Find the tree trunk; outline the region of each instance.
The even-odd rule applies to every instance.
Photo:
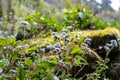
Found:
[[[8,10],[7,10],[8,22],[14,22],[14,11],[12,7],[12,0],[8,0]]]
[[[0,0],[0,18],[2,18],[2,13],[3,15],[2,8],[2,0]]]

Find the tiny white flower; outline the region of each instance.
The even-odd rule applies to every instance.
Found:
[[[110,49],[108,46],[104,46],[104,50],[105,49],[107,53],[108,51],[109,53]]]
[[[67,34],[65,33],[67,32],[62,32],[61,34],[62,36]]]
[[[91,38],[87,38],[83,41],[86,43],[91,44],[92,39]]]
[[[116,48],[118,46],[118,42],[116,40],[112,40],[110,41],[112,45],[113,44]]]
[[[44,53],[45,53],[45,48],[40,49],[41,52]]]
[[[87,38],[84,40],[84,42],[88,42],[89,40],[89,42],[93,40],[91,38]]]
[[[11,69],[8,71],[11,73],[16,73],[18,71]]]
[[[81,43],[82,46],[87,47],[89,46],[85,43]]]
[[[52,50],[55,48],[52,46],[46,46],[47,49]]]
[[[60,57],[58,56],[56,56],[56,59],[60,60]]]
[[[113,45],[113,44],[106,43],[106,47],[107,46],[111,48]]]
[[[28,44],[24,44],[23,47],[24,48],[30,47],[29,46]]]
[[[57,32],[52,32],[52,35],[57,35]]]
[[[120,39],[117,39],[118,42],[120,42]]]
[[[61,49],[59,48],[55,48],[55,52],[56,50],[59,54],[61,51]]]
[[[60,38],[58,35],[54,35],[54,40],[59,40]]]
[[[33,56],[37,55],[36,54],[36,52],[34,52],[30,55]]]
[[[102,49],[104,47],[100,46],[99,45],[99,49]]]
[[[79,17],[82,19],[84,18],[84,14],[82,12],[78,12]]]
[[[28,26],[29,24],[29,22],[25,21],[21,21],[20,24]]]
[[[62,35],[62,39],[65,40],[66,38],[66,36],[64,35]]]
[[[61,48],[62,47],[60,43],[56,44],[53,46],[56,48]]]
[[[5,50],[8,48],[6,46],[2,48]]]
[[[73,30],[73,26],[67,26],[67,29],[71,31]]]
[[[10,35],[9,37],[11,38],[15,38],[15,35]]]

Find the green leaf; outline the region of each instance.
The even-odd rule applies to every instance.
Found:
[[[78,45],[75,45],[72,50],[71,53],[72,54],[77,54],[83,51],[82,50]]]
[[[53,68],[57,65],[55,63],[48,61],[43,61],[39,63],[40,68],[41,67],[48,68]]]
[[[44,69],[39,69],[38,72],[43,73],[45,72]]]
[[[10,37],[11,38],[7,38],[8,45],[9,44],[11,44],[15,42],[16,40],[16,38]]]
[[[6,39],[4,38],[0,38],[0,45],[3,45],[7,43]]]
[[[81,56],[77,56],[77,58],[81,61],[82,61],[87,64],[89,63]]]
[[[29,53],[33,53],[36,49],[37,51],[37,47],[36,46],[34,47],[29,47],[24,49]]]
[[[20,68],[19,73],[19,80],[24,80],[24,69],[22,68]]]
[[[74,61],[76,65],[80,65],[80,60],[76,59]]]
[[[8,59],[3,59],[1,60],[0,61],[0,68],[1,68],[8,65],[9,63]]]
[[[15,51],[15,53],[13,53],[12,57],[14,60],[18,59],[18,55]]]
[[[25,64],[29,66],[31,66],[33,63],[31,59],[27,58],[26,60],[25,58]]]
[[[4,65],[5,64],[3,60],[0,60],[0,67],[1,69]]]

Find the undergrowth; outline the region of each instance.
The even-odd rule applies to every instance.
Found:
[[[84,73],[83,70],[87,67],[88,69],[90,64],[89,62],[86,58],[85,56],[93,51],[90,47],[89,49],[89,44],[91,43],[91,39],[90,38],[84,39],[82,37],[82,31],[79,30],[83,29],[81,30],[88,29],[103,29],[107,27],[108,27],[108,23],[103,21],[102,19],[98,17],[93,15],[91,11],[86,7],[80,4],[77,4],[71,8],[65,9],[62,10],[60,16],[59,14],[47,12],[46,14],[42,14],[41,12],[37,11],[35,13],[29,14],[25,17],[23,21],[19,24],[18,35],[17,33],[17,38],[14,36],[9,36],[6,38],[0,38],[0,79],[3,80],[79,80],[108,80],[110,79],[106,77],[105,72],[108,68],[106,64],[110,61],[109,60],[106,55],[105,60],[101,60],[98,56],[95,62],[94,67],[95,67],[94,71],[93,71],[89,73]],[[93,55],[97,56],[97,53],[93,53]],[[109,50],[105,53],[109,54]],[[59,15],[59,19],[54,16],[58,17]],[[50,14],[55,15],[53,16]]]

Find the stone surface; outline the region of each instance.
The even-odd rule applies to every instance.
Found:
[[[120,39],[119,41],[120,37],[120,31],[118,29],[114,28],[107,28],[103,30],[84,31],[83,33],[83,37],[86,38],[91,38],[92,40],[90,45],[89,45],[91,49],[95,51],[101,58],[102,56],[102,59],[105,59],[106,58],[106,54],[108,54],[108,58],[110,58],[110,62],[108,64],[109,68],[107,72],[107,76],[111,78],[113,80],[119,80],[120,76]],[[108,45],[106,44],[110,44],[111,40],[113,40],[117,42],[117,46],[115,46],[111,48],[110,45],[108,47],[104,47]]]
[[[85,38],[91,38],[92,40],[90,45],[89,45],[91,49],[98,53],[102,58],[104,58],[107,52],[106,51],[104,46],[106,46],[106,44],[110,44],[111,40],[116,40],[116,41],[118,45],[118,46],[113,48],[110,52],[110,54],[117,53],[119,53],[120,51],[120,40],[119,42],[120,37],[120,33],[118,29],[114,28],[107,28],[103,30],[102,30],[84,31],[83,36]],[[101,50],[100,48],[101,46]]]

